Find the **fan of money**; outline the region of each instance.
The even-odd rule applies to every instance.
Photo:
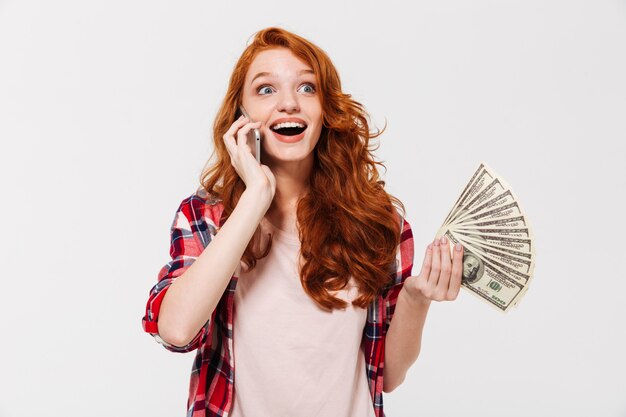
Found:
[[[535,261],[533,235],[527,218],[510,186],[485,163],[481,163],[459,197],[437,233],[437,237],[446,236],[452,246],[458,242],[464,246],[463,260],[462,287],[503,312],[507,312],[510,308],[516,306],[525,294],[532,278]]]

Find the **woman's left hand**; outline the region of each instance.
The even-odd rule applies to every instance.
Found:
[[[443,237],[440,239],[436,239],[426,247],[426,252],[420,273],[416,276],[411,276],[406,279],[403,287],[411,298],[415,301],[451,301],[456,299],[460,290],[462,275],[462,269],[463,247],[459,244],[451,251],[447,238]]]

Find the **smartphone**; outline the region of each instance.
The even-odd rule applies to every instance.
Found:
[[[259,164],[261,161],[260,157],[261,155],[261,134],[260,129],[254,128],[249,131],[247,135],[247,143],[251,150],[252,154],[256,159]],[[250,122],[254,122],[247,113],[243,107],[244,106],[239,106],[239,109],[242,114],[249,119]]]

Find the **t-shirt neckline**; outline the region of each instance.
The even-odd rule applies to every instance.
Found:
[[[263,221],[273,234],[274,235],[273,239],[278,239],[287,243],[294,245],[299,245],[300,241],[298,233],[291,233],[281,229],[276,226],[267,219],[268,218],[263,217],[262,221]]]

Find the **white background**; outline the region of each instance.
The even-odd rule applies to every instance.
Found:
[[[211,150],[210,129],[234,63],[255,30],[278,25],[306,37],[327,51],[341,74],[344,90],[366,106],[376,127],[389,123],[376,156],[385,163],[388,190],[406,204],[416,247],[414,273],[419,272],[423,251],[480,161],[484,161],[511,184],[534,227],[537,255],[534,282],[519,308],[504,316],[464,291],[455,302],[433,303],[424,332],[422,353],[400,388],[384,396],[386,416],[626,416],[626,281],[624,271],[624,223],[626,171],[626,3],[618,0],[435,1],[397,2],[333,0],[328,2],[94,1],[0,1],[0,122],[3,237],[1,241],[2,281],[0,304],[0,416],[184,416],[193,354],[169,353],[142,331],[141,322],[149,290],[155,284],[158,271],[169,259],[169,227],[179,202],[197,188],[200,171]]]

